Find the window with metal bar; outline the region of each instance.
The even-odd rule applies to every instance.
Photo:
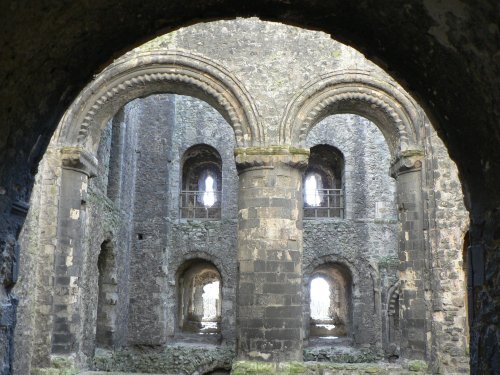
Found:
[[[325,218],[331,218],[335,217],[344,218],[344,194],[343,189],[344,161],[343,156],[340,151],[333,147],[328,145],[318,145],[311,148],[309,164],[304,175],[303,189],[304,207],[304,213],[303,217],[306,219]]]
[[[212,147],[204,144],[194,146],[186,151],[183,158],[183,179],[179,202],[180,218],[204,220],[217,220],[221,218],[221,159],[219,153]]]

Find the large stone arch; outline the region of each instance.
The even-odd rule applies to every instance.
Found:
[[[67,146],[77,146],[93,153],[97,150],[101,131],[109,119],[124,105],[133,99],[159,93],[172,93],[193,96],[205,101],[218,110],[234,130],[236,142],[239,147],[258,145],[264,141],[264,133],[261,126],[256,108],[251,97],[242,84],[229,71],[203,56],[180,50],[155,50],[134,54],[127,54],[112,64],[101,73],[82,91],[63,116],[55,136],[56,144]]]
[[[464,6],[455,2],[423,2],[396,8],[384,1],[367,6],[365,2],[349,3],[338,1],[313,3],[307,0],[289,3],[281,1],[257,2],[241,7],[229,1],[213,2],[178,1],[116,2],[103,7],[101,2],[93,0],[85,2],[74,2],[63,7],[47,7],[41,2],[28,7],[14,6],[2,15],[5,27],[3,37],[5,54],[2,72],[3,105],[0,150],[2,157],[0,194],[5,194],[7,208],[1,220],[7,234],[2,232],[1,240],[9,244],[15,236],[17,218],[10,214],[11,201],[18,199],[17,190],[10,187],[18,183],[30,193],[29,171],[37,166],[38,158],[64,110],[93,72],[115,54],[153,35],[201,20],[254,15],[322,30],[355,46],[393,72],[406,87],[419,94],[421,103],[431,112],[453,158],[458,161],[463,178],[468,187],[468,199],[473,217],[472,240],[473,258],[487,271],[477,282],[486,299],[494,301],[496,284],[492,281],[498,274],[496,231],[498,220],[499,142],[495,101],[499,97],[497,45],[498,30],[495,26],[498,2],[491,0]],[[495,342],[494,303],[475,302],[478,313],[473,330],[472,357],[475,372],[492,372],[497,345],[484,345],[488,340]],[[10,345],[1,361],[7,365],[12,350]],[[15,310],[7,299],[6,311],[14,317]],[[6,342],[12,334],[13,323],[9,323]],[[20,136],[11,136],[14,130],[23,130]],[[72,20],[67,22],[54,22],[54,20]],[[33,27],[34,19],[39,27]]]
[[[327,74],[304,86],[303,90],[297,94],[288,105],[280,127],[280,140],[304,147],[308,133],[322,119],[333,114],[349,113],[363,116],[377,125],[385,138],[392,157],[389,174],[396,179],[397,202],[401,227],[399,244],[401,291],[405,305],[403,306],[404,318],[407,323],[403,329],[403,336],[406,340],[404,355],[410,358],[424,358],[429,345],[424,334],[413,335],[411,326],[425,321],[425,313],[411,315],[407,313],[411,304],[425,304],[424,299],[421,295],[422,285],[414,280],[422,280],[426,277],[423,267],[405,259],[404,253],[416,258],[422,258],[425,253],[423,230],[424,216],[422,185],[422,168],[426,161],[420,139],[420,128],[424,126],[425,115],[408,95],[392,81],[383,81],[377,78],[377,73],[358,70],[346,70]],[[381,341],[381,312],[377,310],[376,334],[371,337],[358,333],[367,342],[372,342],[374,337]],[[373,278],[373,283],[378,283],[377,278]],[[354,288],[353,299],[356,297]],[[423,326],[420,332],[424,332]]]
[[[326,117],[333,114],[348,113],[356,114],[367,118],[375,123],[380,129],[385,137],[393,158],[405,151],[418,148],[418,127],[421,116],[413,100],[394,83],[376,79],[372,73],[359,70],[344,70],[327,74],[306,84],[302,91],[298,92],[288,104],[280,125],[280,142],[298,144],[304,147],[307,135],[314,125]]]

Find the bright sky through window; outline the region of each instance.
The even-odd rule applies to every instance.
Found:
[[[317,178],[314,174],[307,176],[305,183],[305,196],[304,198],[307,205],[312,206],[319,206],[322,200],[320,195],[318,191],[318,183]]]
[[[320,277],[317,277],[312,280],[310,290],[310,302],[311,318],[317,320],[325,320],[330,319],[329,313],[330,307],[330,288],[326,280]]]
[[[217,301],[219,298],[219,281],[215,281],[207,284],[203,287],[203,296],[202,294],[203,302],[203,320],[206,320],[215,318],[217,314]]]
[[[203,204],[207,207],[211,207],[213,206],[215,202],[214,183],[214,179],[209,175],[208,175],[205,180],[205,191],[203,195]]]

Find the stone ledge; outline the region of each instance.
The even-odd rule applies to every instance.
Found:
[[[309,362],[290,362],[272,363],[245,361],[237,361],[233,363],[231,375],[266,375],[270,374],[283,375],[354,375],[368,374],[389,375],[410,375],[427,374],[427,364],[422,361],[415,361],[400,363],[389,363],[385,362],[373,363],[361,363],[357,364],[347,363],[331,363]],[[418,362],[418,364],[413,365],[413,362]]]

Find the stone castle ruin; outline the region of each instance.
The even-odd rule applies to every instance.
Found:
[[[344,374],[373,368],[380,373],[402,374],[410,371],[446,374],[469,373],[467,238],[469,221],[456,168],[425,113],[394,79],[359,53],[324,34],[251,18],[195,24],[155,39],[116,59],[90,82],[64,114],[39,167],[28,214],[20,236],[21,264],[14,292],[19,296],[13,368],[15,374],[43,373],[59,368],[178,374],[251,373],[249,365],[265,374],[283,367],[289,373],[326,374],[331,364],[345,365]],[[303,372],[292,372],[291,366],[299,366]]]

